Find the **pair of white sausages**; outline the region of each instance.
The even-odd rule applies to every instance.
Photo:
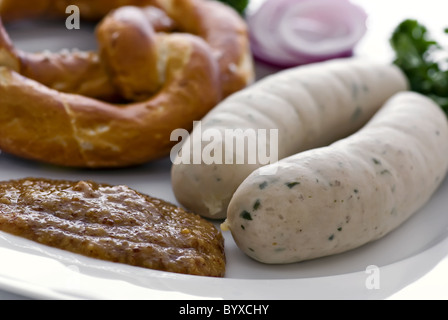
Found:
[[[209,218],[227,218],[224,224],[230,231],[240,249],[253,258],[264,263],[291,263],[343,252],[360,246],[383,236],[400,225],[427,202],[443,180],[448,167],[448,121],[440,108],[429,99],[418,94],[407,92],[407,80],[400,70],[392,65],[386,65],[350,58],[294,68],[269,77],[225,100],[203,119],[201,127],[222,130],[233,127],[259,129],[277,128],[279,137],[278,153],[280,161],[269,166],[275,166],[274,174],[262,173],[267,167],[260,164],[242,165],[179,164],[173,166],[172,176],[173,188],[178,201],[189,209]],[[187,146],[195,142],[187,140]]]

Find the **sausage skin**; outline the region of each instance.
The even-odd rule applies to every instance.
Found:
[[[231,200],[224,228],[229,228],[239,248],[255,260],[272,264],[286,264],[341,253],[381,238],[399,226],[427,203],[446,176],[448,165],[448,125],[447,118],[438,105],[428,98],[414,92],[403,92],[392,97],[366,126],[356,133],[329,146],[300,153],[279,161],[276,175],[260,175],[257,169],[240,186]]]
[[[239,92],[234,94],[216,106],[201,122],[201,131],[214,130],[224,137],[226,130],[238,129],[244,132],[248,130],[278,130],[278,160],[309,149],[324,146],[358,131],[390,97],[398,92],[407,90],[408,84],[404,75],[396,66],[378,63],[358,58],[346,58],[289,69],[270,76]],[[236,159],[241,156],[226,140],[213,142],[222,144],[222,163],[188,163],[175,161],[172,170],[172,183],[175,196],[181,205],[205,217],[213,219],[225,219],[228,204],[235,190],[252,171],[266,164],[259,160],[251,163],[246,157],[244,163],[229,163],[228,159]],[[185,146],[191,146],[191,153],[195,153],[194,146],[199,146],[200,151],[206,150],[209,145],[203,141],[199,130],[195,129],[185,142]],[[247,142],[245,153],[251,153]],[[266,145],[266,150],[270,150],[270,146]]]

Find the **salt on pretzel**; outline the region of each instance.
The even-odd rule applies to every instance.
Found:
[[[169,140],[172,130],[179,128],[191,129],[194,120],[199,120],[224,97],[246,86],[253,78],[253,69],[244,21],[231,9],[217,2],[201,0],[170,1],[157,6],[175,23],[166,25],[162,28],[174,28],[188,33],[157,33],[154,29],[154,21],[148,18],[150,8],[122,7],[108,14],[98,26],[99,54],[91,52],[28,54],[15,49],[3,29],[0,33],[0,82],[0,150],[19,156],[64,166],[87,167],[119,167],[139,164],[168,155],[173,143]],[[122,99],[137,101],[126,104],[114,104],[94,98],[113,99],[118,95]],[[225,23],[220,26],[218,21],[214,30],[205,30],[205,26],[212,27],[210,17],[220,18]],[[183,12],[176,15],[174,8],[177,3]],[[145,55],[135,47],[145,48]],[[198,16],[207,12],[207,16]]]

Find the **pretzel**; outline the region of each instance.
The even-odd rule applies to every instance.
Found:
[[[199,120],[223,98],[243,88],[253,81],[253,68],[245,23],[232,9],[216,1],[196,0],[174,0],[170,1],[151,1],[156,7],[141,8],[126,6],[110,12],[99,24],[96,31],[99,44],[99,52],[68,52],[31,54],[15,49],[5,30],[0,26],[0,103],[0,150],[22,157],[63,166],[96,168],[121,167],[141,164],[167,155],[174,144],[170,139],[171,132],[178,128],[191,129],[194,120]],[[180,33],[166,33],[173,30],[184,31]]]
[[[13,46],[4,28],[0,27],[0,47],[7,53],[0,57],[0,65],[7,66],[27,77],[37,81],[51,88],[68,93],[74,93],[112,102],[118,102],[123,98],[117,93],[117,89],[113,84],[112,80],[107,72],[105,65],[96,52],[81,52],[75,50],[71,52],[65,51],[54,53],[47,51],[43,53],[29,53],[17,50]],[[166,32],[173,31],[175,27],[174,21],[167,16],[165,12],[154,7],[150,7],[140,9],[156,32]],[[113,14],[106,21],[114,21]]]
[[[31,6],[24,6],[22,1],[12,0],[0,0],[0,15],[2,15],[4,21],[8,20],[27,19],[43,16],[49,16],[58,17],[66,14],[67,7],[71,5],[75,5],[79,7],[83,20],[98,20],[102,18],[111,11],[122,6],[130,6],[128,5],[143,7],[156,4],[157,0],[34,0]]]

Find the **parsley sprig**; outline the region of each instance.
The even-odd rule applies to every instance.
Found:
[[[403,70],[409,80],[410,84],[411,90],[425,95],[431,98],[442,107],[442,108],[448,115],[448,54],[447,50],[431,37],[426,27],[415,20],[408,19],[399,24],[395,30],[390,40],[391,45],[395,52],[396,56],[394,63]],[[448,27],[444,32],[448,34]]]
[[[223,2],[232,7],[238,12],[241,14],[243,14],[249,3],[249,0],[219,0],[217,1]]]

